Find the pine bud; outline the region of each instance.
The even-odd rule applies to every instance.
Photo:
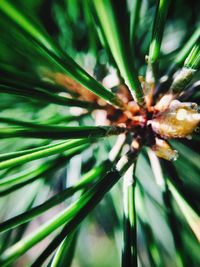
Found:
[[[155,139],[155,143],[152,147],[152,149],[159,158],[163,158],[163,159],[171,161],[175,161],[178,157],[178,153],[177,151],[172,149],[170,145],[169,145],[167,141],[157,138]]]
[[[172,101],[169,107],[163,112],[158,113],[155,118],[154,118],[149,122],[151,125],[154,132],[158,134],[162,137],[166,139],[169,138],[184,138],[191,134],[195,129],[198,125],[200,121],[200,115],[198,112],[198,107],[196,104],[188,102],[184,103],[179,102],[178,100],[173,100],[175,101]]]

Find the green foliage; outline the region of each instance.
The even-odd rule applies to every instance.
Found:
[[[103,267],[117,266],[130,267],[169,267],[200,266],[198,242],[200,240],[199,219],[199,157],[198,153],[199,137],[197,133],[193,133],[190,139],[176,139],[169,142],[179,153],[179,158],[174,163],[159,159],[151,149],[151,135],[148,135],[148,125],[143,126],[142,131],[137,125],[116,122],[131,112],[131,108],[137,106],[141,113],[136,113],[137,118],[144,114],[147,93],[138,76],[146,76],[147,86],[155,86],[153,104],[166,93],[174,93],[178,99],[199,104],[199,84],[200,52],[199,48],[200,28],[198,18],[199,3],[186,0],[179,1],[87,0],[44,0],[40,1],[0,0],[0,159],[0,266]],[[126,84],[132,106],[127,104],[117,90]],[[144,120],[152,119],[152,110]],[[139,145],[134,148],[133,139]],[[112,116],[107,115],[108,110]]]

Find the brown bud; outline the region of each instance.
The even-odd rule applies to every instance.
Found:
[[[170,145],[169,145],[167,141],[157,138],[155,139],[155,143],[152,147],[152,149],[159,158],[162,158],[167,160],[172,161],[176,160],[178,157],[178,153],[177,151],[172,149]]]
[[[198,113],[197,106],[195,103],[182,103],[177,100],[173,100],[175,101],[172,101],[169,107],[165,111],[160,113],[154,118],[149,122],[151,124],[153,131],[160,135],[161,137],[166,138],[182,138],[186,137],[192,133],[198,125],[200,121],[200,114]]]

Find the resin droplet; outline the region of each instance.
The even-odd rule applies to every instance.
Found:
[[[177,160],[178,156],[178,152],[177,151],[172,149],[170,145],[169,145],[167,141],[157,138],[156,137],[156,142],[152,147],[152,149],[159,158],[162,158],[166,160],[173,161]]]

